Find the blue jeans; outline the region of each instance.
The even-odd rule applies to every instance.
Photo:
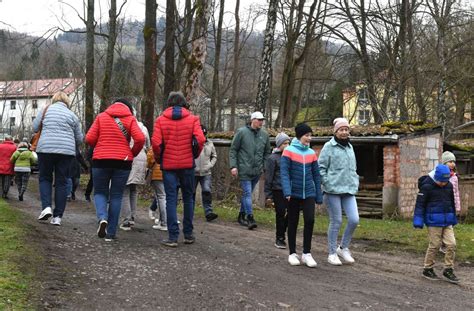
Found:
[[[66,189],[67,197],[71,197],[72,192],[73,184],[72,178],[67,178],[66,183]]]
[[[245,212],[246,215],[250,215],[253,214],[252,203],[252,193],[254,189],[260,178],[260,175],[253,178],[255,179],[249,180],[240,180],[240,186],[242,190],[241,205],[240,212]]]
[[[342,207],[344,210],[348,221],[341,241],[341,248],[348,248],[352,238],[352,236],[359,222],[359,217],[356,199],[354,195],[344,194],[329,194],[325,193],[323,198],[329,214],[328,241],[328,250],[330,255],[336,253],[337,245],[337,240],[340,228],[342,224]]]
[[[212,207],[212,196],[211,191],[212,179],[211,175],[208,175],[204,176],[195,176],[195,183],[194,194],[195,194],[198,183],[201,187],[201,191],[202,203],[205,213],[206,216],[213,212]]]
[[[123,193],[129,176],[130,170],[106,168],[93,168],[94,199],[97,217],[98,221],[105,220],[108,222],[107,231],[107,237],[115,237],[121,209]]]
[[[194,169],[183,169],[179,170],[163,170],[163,182],[165,187],[166,199],[166,211],[169,240],[176,241],[178,240],[179,232],[179,227],[177,221],[177,205],[178,197],[177,195],[178,185],[180,186],[183,198],[183,233],[185,237],[190,237],[193,233],[193,231],[194,197],[193,199],[194,185]]]
[[[62,217],[66,206],[66,195],[67,197],[66,188],[67,178],[69,177],[70,163],[76,158],[72,155],[57,154],[49,153],[38,153],[39,183],[40,193],[42,208],[43,210],[47,207],[52,207],[53,172],[54,172],[54,185],[55,185],[53,217]]]

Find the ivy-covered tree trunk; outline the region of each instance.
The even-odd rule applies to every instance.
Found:
[[[239,55],[240,33],[240,19],[239,14],[240,4],[240,0],[237,0],[235,8],[235,19],[236,23],[234,33],[234,44],[233,51],[234,49],[233,61],[232,84],[232,89],[231,96],[229,102],[231,109],[231,116],[229,130],[233,131],[235,128],[236,104],[237,90],[238,86],[239,72]]]
[[[94,30],[94,0],[88,0],[87,10],[86,35],[86,74],[85,107],[85,128],[88,129],[92,125],[94,117]]]
[[[171,91],[175,91],[175,41],[174,43],[175,35],[175,15],[176,5],[175,0],[167,0],[166,11],[166,22],[165,45],[165,64],[164,85],[163,98],[166,99]]]
[[[196,92],[199,88],[201,75],[203,71],[207,54],[207,29],[209,18],[211,0],[196,0],[195,10],[196,10],[191,54],[188,59],[188,71],[184,94],[185,92],[186,99],[191,106],[196,106],[198,97]]]
[[[176,66],[175,75],[175,85],[176,89],[181,89],[183,75],[186,65],[186,61],[189,56],[189,50],[188,46],[189,38],[191,34],[192,24],[194,12],[191,0],[185,0],[185,12],[184,17],[182,21],[182,25],[179,32],[183,34],[180,36],[179,45],[179,52]]]
[[[117,9],[116,0],[111,0],[110,5],[109,15],[108,32],[108,42],[106,56],[106,63],[104,72],[104,76],[102,86],[101,100],[100,107],[100,111],[104,111],[106,108],[110,99],[110,86],[113,70],[114,52],[117,34]]]
[[[272,64],[273,45],[274,41],[274,35],[277,18],[277,12],[278,0],[270,0],[267,15],[267,19],[266,28],[264,34],[264,40],[261,61],[260,72],[260,76],[258,85],[256,101],[255,106],[256,110],[261,111],[264,115],[267,106],[269,90],[270,80],[270,75]]]
[[[144,64],[144,75],[143,90],[144,96],[142,101],[141,118],[151,135],[154,121],[154,113],[155,93],[157,77],[156,66],[156,15],[157,5],[156,0],[146,0],[146,4],[145,23],[143,31],[145,47]]]

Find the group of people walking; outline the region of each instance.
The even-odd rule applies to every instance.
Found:
[[[125,99],[117,99],[104,111],[98,115],[84,137],[79,119],[71,110],[68,96],[61,91],[52,97],[52,103],[39,112],[33,123],[34,132],[41,131],[35,153],[30,150],[27,142],[20,142],[17,147],[9,136],[0,146],[0,174],[2,182],[2,196],[6,199],[13,174],[18,187],[19,201],[23,200],[32,166],[38,162],[40,195],[42,209],[38,219],[60,225],[68,198],[74,195],[81,167],[89,169],[79,150],[84,140],[90,147],[89,161],[91,178],[85,196],[89,200],[92,187],[98,225],[97,235],[107,241],[115,241],[118,228],[128,231],[135,225],[139,184],[151,183],[155,196],[149,210],[149,217],[155,220],[154,229],[168,231],[168,237],[161,243],[170,247],[177,247],[180,227],[177,214],[178,192],[182,193],[183,211],[182,230],[185,244],[195,243],[193,222],[196,188],[200,183],[202,200],[207,222],[219,217],[212,210],[211,171],[217,160],[217,154],[213,143],[207,139],[207,129],[200,123],[200,119],[190,112],[188,103],[181,92],[171,92],[167,100],[168,107],[155,121],[151,139],[145,126],[136,119],[134,107]],[[353,234],[359,222],[359,215],[355,196],[359,186],[355,153],[350,141],[350,124],[345,118],[336,118],[333,123],[333,137],[324,145],[318,156],[311,147],[312,129],[305,122],[295,126],[295,136],[292,140],[286,133],[279,133],[275,139],[276,148],[272,150],[268,133],[262,128],[265,117],[258,111],[251,114],[250,123],[235,132],[229,152],[230,174],[238,179],[242,191],[237,222],[251,230],[257,228],[252,206],[252,192],[265,171],[265,198],[275,206],[276,228],[275,247],[283,249],[287,247],[285,234],[287,235],[290,265],[318,266],[311,253],[316,205],[325,204],[329,215],[328,242],[328,264],[339,266],[356,262],[349,249]],[[454,155],[449,152],[443,154],[443,163],[428,175],[421,177],[413,225],[418,228],[426,224],[429,229],[430,244],[426,255],[423,276],[430,279],[438,278],[433,270],[435,252],[441,247],[446,251],[444,276],[453,282],[458,281],[453,272],[455,244],[453,227],[456,223],[456,213],[460,208]],[[300,212],[304,215],[303,248],[301,257],[296,250],[296,238]],[[347,218],[347,224],[339,244],[338,238],[342,223],[342,210]]]

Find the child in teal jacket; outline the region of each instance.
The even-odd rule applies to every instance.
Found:
[[[15,178],[15,182],[18,188],[19,201],[23,201],[23,196],[27,188],[28,183],[31,172],[31,166],[37,163],[37,158],[33,152],[29,150],[27,142],[21,142],[18,146],[17,151],[13,153],[11,157],[10,162],[14,164]]]

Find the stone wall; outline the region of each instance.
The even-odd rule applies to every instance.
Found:
[[[426,136],[416,137],[407,137],[399,139],[399,156],[400,160],[398,202],[398,212],[402,217],[407,218],[412,217],[418,191],[417,182],[420,176],[428,174],[436,165],[441,157],[442,149],[441,137],[439,133]]]
[[[468,211],[469,208],[474,209],[474,178],[472,175],[468,177],[469,176],[461,176],[463,175],[459,176],[459,188],[461,200],[461,215],[465,215],[469,212]]]
[[[384,217],[389,217],[397,213],[398,207],[398,197],[400,182],[400,150],[398,145],[387,145],[383,147],[383,163],[384,167],[383,172],[383,198],[382,202],[383,212]]]

